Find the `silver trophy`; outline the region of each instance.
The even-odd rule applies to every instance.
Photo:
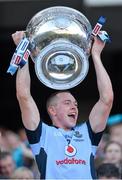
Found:
[[[31,57],[35,64],[35,68],[36,74],[39,80],[48,87],[59,90],[63,90],[72,88],[76,86],[83,81],[87,74],[88,73],[89,65],[88,59],[90,54],[91,42],[91,38],[92,28],[90,23],[86,17],[83,14],[76,10],[68,7],[58,6],[54,6],[56,7],[51,7],[43,10],[37,13],[30,21],[27,26],[26,31],[26,35],[30,42],[32,42],[36,48],[33,53],[32,51]]]

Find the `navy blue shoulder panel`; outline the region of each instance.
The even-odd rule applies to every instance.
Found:
[[[34,144],[39,142],[42,131],[42,122],[40,119],[40,121],[36,129],[37,130],[31,131],[33,130],[29,130],[25,128],[26,133],[28,140],[30,144]]]
[[[89,120],[86,122],[88,128],[89,136],[91,140],[92,145],[96,145],[96,147],[99,143],[102,137],[104,131],[98,133],[94,133],[91,127]]]

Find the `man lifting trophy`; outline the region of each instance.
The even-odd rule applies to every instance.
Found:
[[[94,159],[97,147],[99,143],[106,125],[106,122],[111,110],[113,101],[113,92],[111,82],[109,76],[104,67],[101,60],[101,53],[105,45],[105,42],[109,40],[109,38],[106,32],[100,30],[105,22],[105,18],[101,16],[93,29],[93,31],[87,18],[81,13],[71,8],[65,7],[52,7],[41,11],[34,16],[29,22],[25,31],[18,31],[11,35],[17,47],[11,61],[8,71],[9,73],[14,74],[17,69],[16,86],[16,92],[21,111],[23,124],[24,124],[27,136],[41,175],[41,179],[97,179],[94,166]],[[97,82],[97,86],[99,94],[98,100],[92,109],[87,120],[83,123],[77,126],[78,110],[77,102],[70,92],[64,90],[72,88],[78,85],[86,76],[88,71],[89,65],[88,59],[91,53],[95,69]],[[47,111],[52,122],[52,127],[42,121],[36,104],[30,92],[31,82],[28,64],[28,60],[29,54],[34,62],[37,78],[48,87],[58,90],[62,90],[64,91],[57,91],[48,98],[47,103]]]

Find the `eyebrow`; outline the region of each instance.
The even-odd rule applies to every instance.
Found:
[[[63,101],[65,102],[71,102],[71,100],[67,100],[69,99],[65,100]],[[77,101],[74,101],[75,104],[78,104]]]

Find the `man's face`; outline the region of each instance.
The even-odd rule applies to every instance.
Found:
[[[6,158],[0,160],[0,170],[2,174],[3,175],[9,177],[10,177],[15,169],[15,164],[11,156],[6,156]]]
[[[75,126],[77,121],[78,113],[77,102],[73,96],[69,93],[61,93],[57,94],[57,100],[56,104],[54,108],[55,108],[55,118],[57,123],[58,121],[58,125],[59,124],[61,128],[63,128],[67,130]]]

